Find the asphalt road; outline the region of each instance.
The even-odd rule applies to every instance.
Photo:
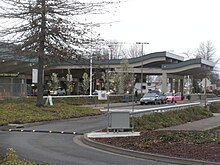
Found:
[[[14,148],[19,156],[25,159],[38,162],[44,162],[60,164],[67,165],[102,165],[124,165],[122,164],[129,165],[137,164],[140,165],[166,165],[166,163],[155,162],[153,161],[141,159],[110,153],[93,148],[87,146],[83,144],[78,140],[78,136],[67,134],[61,134],[29,132],[14,132],[0,131],[0,154],[5,153],[7,148]],[[33,130],[58,131],[65,131],[72,132],[85,133],[97,130],[103,128],[105,128],[107,124],[107,120],[106,116],[99,116],[97,117],[92,117],[59,121],[54,121],[33,126],[29,127],[25,127],[25,129]]]

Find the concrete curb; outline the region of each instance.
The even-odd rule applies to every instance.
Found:
[[[211,162],[198,160],[181,158],[173,157],[171,157],[163,155],[149,153],[145,153],[143,152],[130,150],[117,147],[101,143],[95,141],[90,139],[85,135],[83,136],[81,136],[81,141],[85,144],[92,147],[107,151],[115,153],[133,157],[139,158],[156,161],[159,162],[170,163],[174,164],[187,165],[220,165],[220,163],[216,162]]]
[[[92,133],[88,133],[84,136],[87,136],[89,138],[104,138],[119,137],[125,137],[136,136],[140,136],[140,132],[90,132]]]

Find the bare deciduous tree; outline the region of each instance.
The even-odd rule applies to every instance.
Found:
[[[94,13],[95,15],[104,13],[110,10],[106,8],[110,5],[115,5],[116,3],[110,0],[98,1],[94,1],[64,0],[2,0],[0,7],[0,16],[2,23],[0,29],[0,33],[1,41],[5,43],[10,43],[10,46],[15,45],[13,50],[14,54],[23,55],[28,55],[38,59],[38,81],[37,106],[43,106],[43,68],[45,64],[49,64],[52,59],[62,59],[68,58],[75,59],[78,55],[82,54],[83,43],[90,41],[90,32],[92,24],[87,22],[83,22],[82,16],[86,16]]]
[[[134,44],[132,45],[128,48],[127,49],[123,49],[123,51],[122,51],[125,57],[129,58],[133,58],[137,57],[142,56],[142,50],[140,46],[141,45]]]
[[[111,41],[107,43],[109,44],[108,45],[110,49],[110,59],[120,59],[121,53],[120,55],[123,43],[116,41]]]
[[[206,60],[214,62],[212,61],[214,61],[213,57],[215,54],[215,48],[212,42],[210,41],[206,41],[208,42],[202,42],[199,46],[195,52],[192,52],[188,50],[187,52],[183,52],[183,54],[184,54],[189,58],[200,58]]]
[[[196,58],[201,58],[209,61],[213,61],[214,60],[213,57],[215,53],[215,47],[214,47],[212,42],[211,41],[207,41],[206,43],[204,42],[200,44],[198,49],[197,50],[195,54]]]
[[[220,60],[220,58],[215,61],[214,62],[215,48],[212,42],[210,41],[206,41],[208,42],[203,42],[200,44],[198,49],[193,53],[189,51],[183,53],[189,58],[199,58],[210,61],[215,63],[215,68],[217,65],[217,64]],[[218,74],[219,73],[215,72],[205,69],[201,69],[201,71],[195,75],[192,77],[194,77],[193,82],[193,86],[196,92],[200,92],[196,89],[199,89],[198,82],[200,82],[202,78],[206,77],[210,79],[213,82],[211,83],[216,83],[218,78]]]

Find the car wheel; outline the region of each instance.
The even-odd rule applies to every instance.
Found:
[[[139,103],[142,105],[144,105],[144,103],[142,102]]]

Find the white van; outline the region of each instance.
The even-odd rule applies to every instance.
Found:
[[[153,90],[157,90],[161,88],[162,87],[154,84],[156,83],[142,83],[142,91],[143,95],[145,93],[147,93]],[[138,94],[141,94],[141,83],[135,83],[134,89],[134,93],[137,89]]]
[[[135,83],[134,92],[137,91],[138,94],[141,94],[141,83]],[[142,83],[142,93],[148,93],[148,87],[147,83]]]

